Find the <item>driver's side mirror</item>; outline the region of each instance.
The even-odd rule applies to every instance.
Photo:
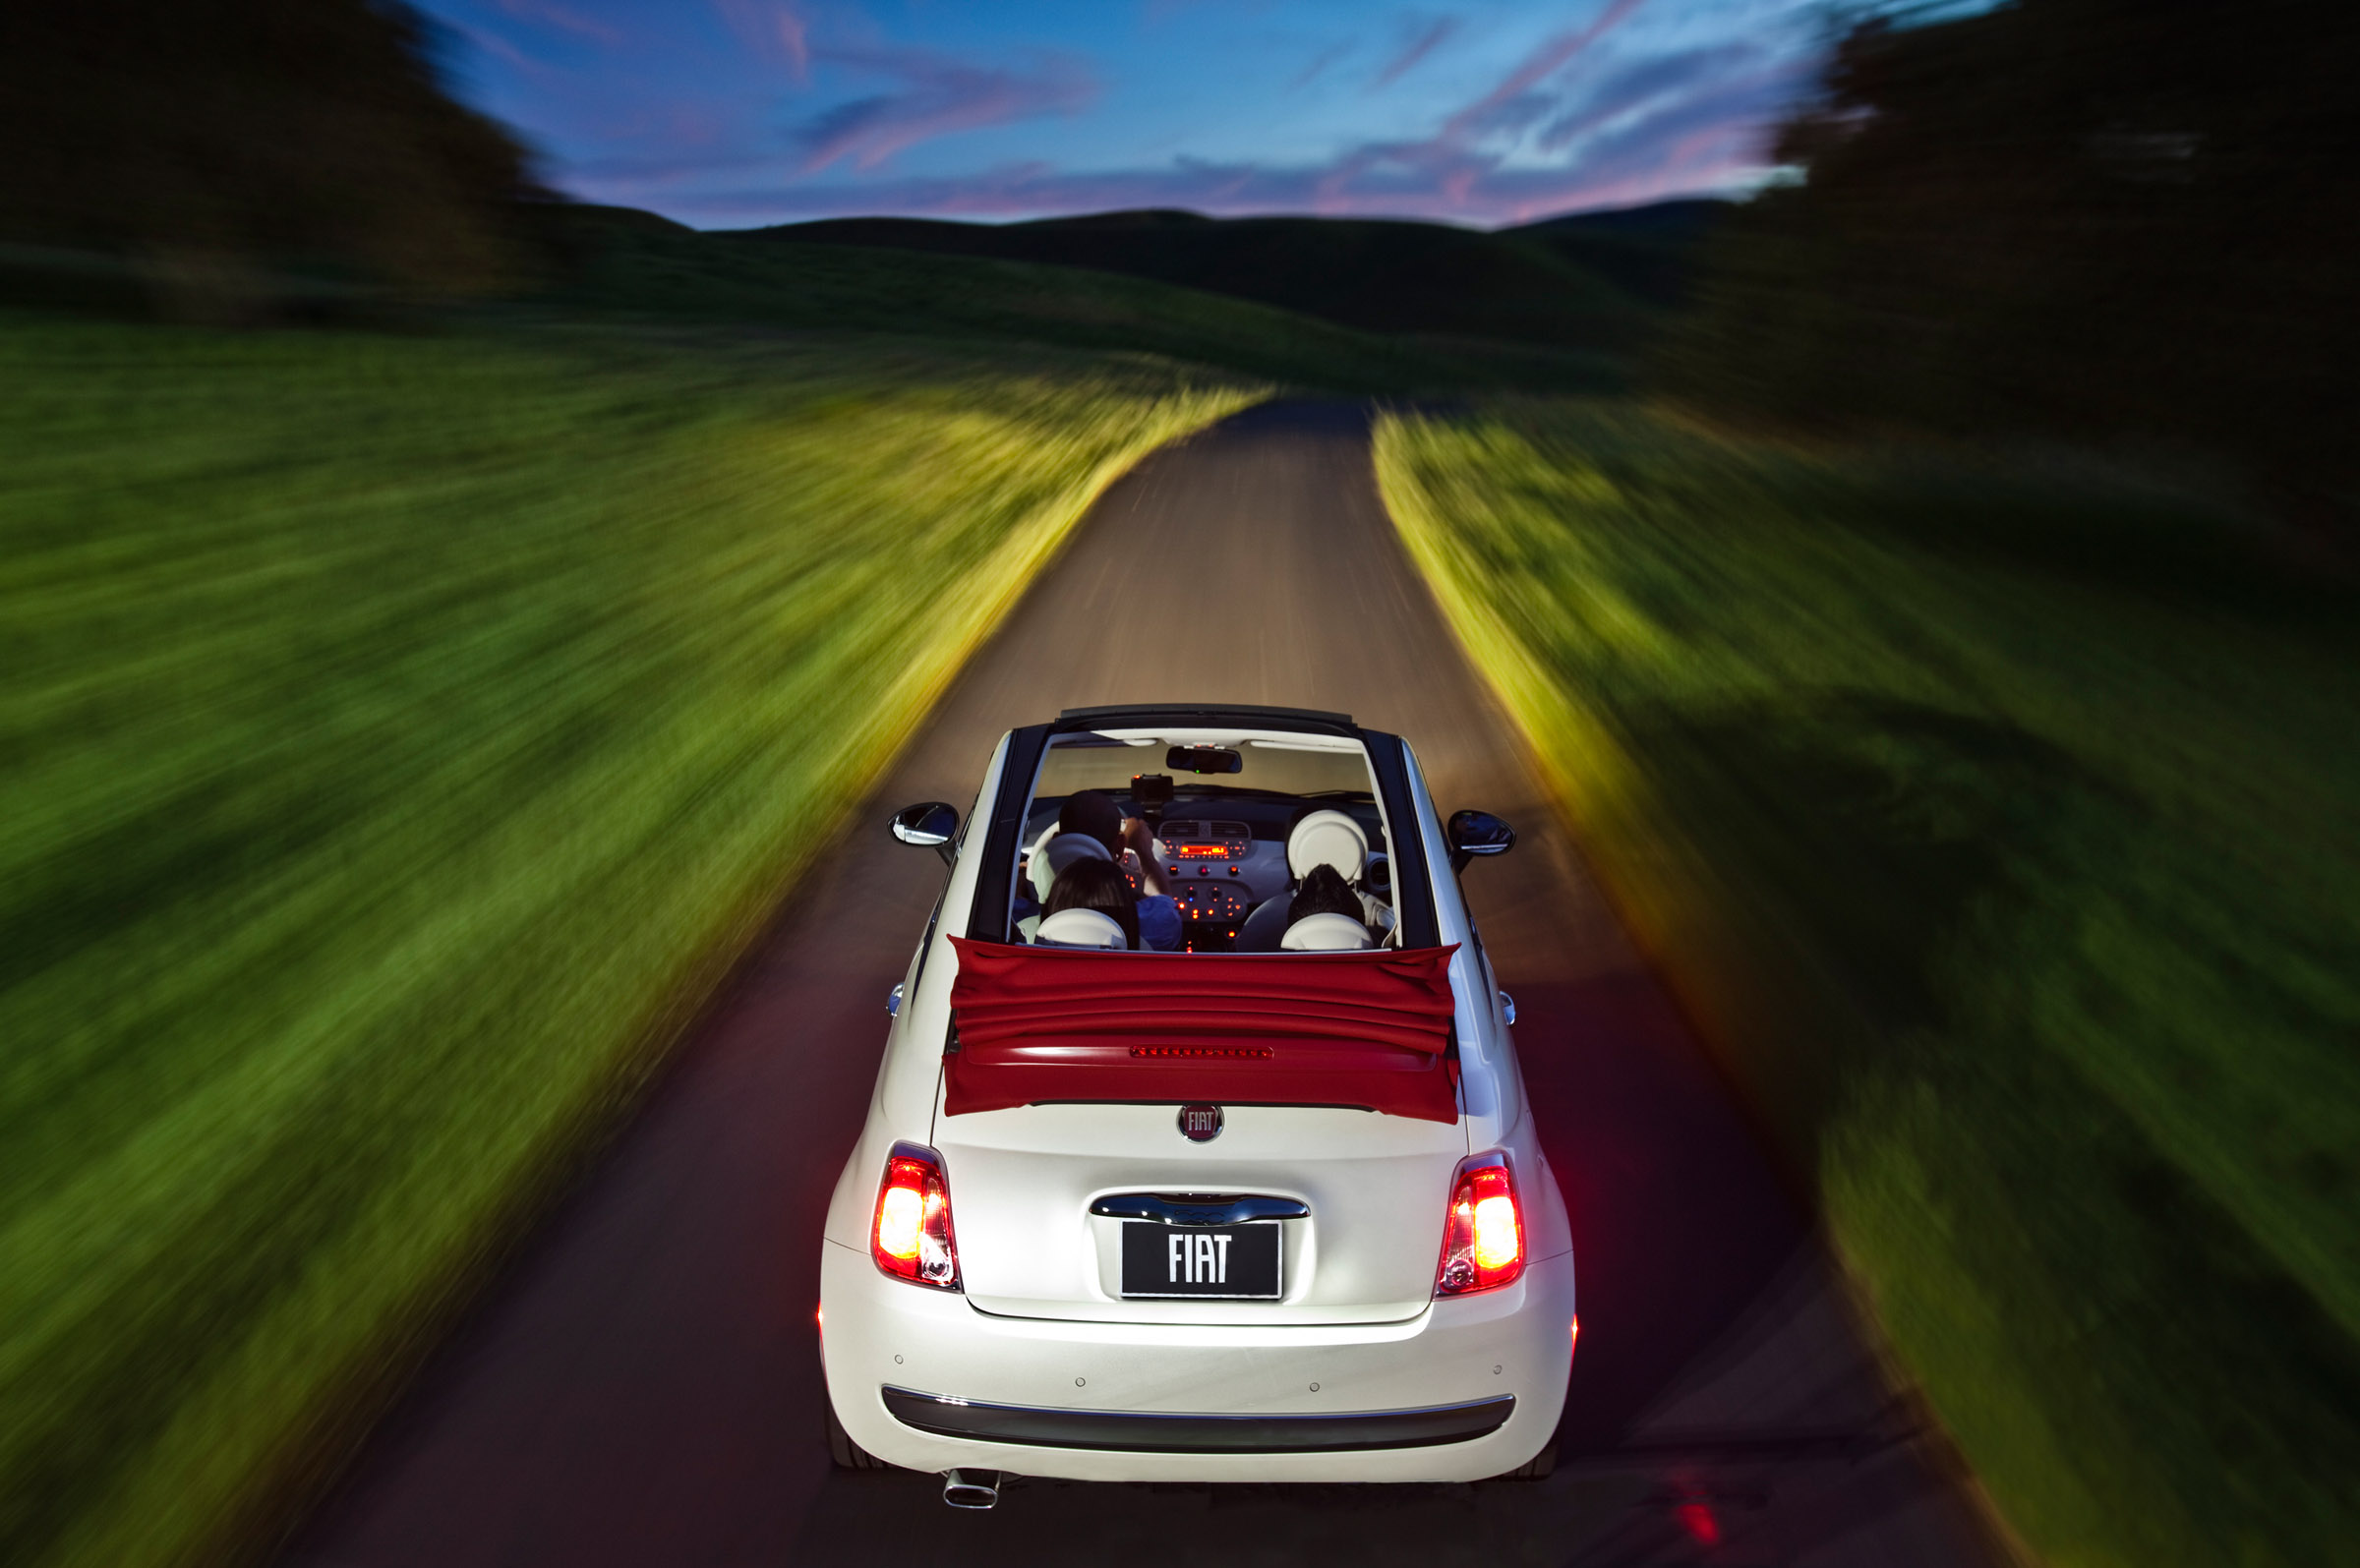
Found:
[[[1474,858],[1497,856],[1512,848],[1516,841],[1514,830],[1502,819],[1485,811],[1462,810],[1452,814],[1445,828],[1451,851],[1450,859],[1453,872],[1461,872]]]
[[[951,845],[959,827],[959,814],[953,806],[942,802],[925,802],[907,807],[895,814],[890,826],[893,837],[902,843],[935,848],[947,864],[956,861]]]

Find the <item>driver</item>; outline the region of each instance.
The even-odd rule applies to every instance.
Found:
[[[1062,871],[1076,848],[1085,857],[1123,862],[1127,850],[1135,859],[1142,892],[1136,906],[1140,949],[1166,952],[1178,951],[1184,935],[1182,917],[1176,901],[1166,894],[1155,860],[1152,834],[1143,819],[1125,817],[1111,796],[1101,791],[1085,789],[1068,796],[1060,811],[1057,836],[1046,845],[1050,864]]]

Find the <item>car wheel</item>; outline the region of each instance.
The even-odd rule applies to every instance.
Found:
[[[1516,1469],[1493,1479],[1502,1481],[1534,1481],[1544,1480],[1553,1474],[1558,1458],[1558,1443],[1553,1437],[1532,1459]]]
[[[869,1453],[852,1440],[840,1423],[830,1399],[823,1392],[822,1405],[829,1457],[834,1468],[852,1471],[875,1471],[893,1468],[888,1463]]]

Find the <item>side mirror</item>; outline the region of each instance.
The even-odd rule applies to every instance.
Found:
[[[953,806],[942,802],[925,802],[905,808],[896,814],[890,826],[893,837],[902,843],[935,848],[947,864],[955,862],[955,855],[951,845],[959,827],[959,814]]]
[[[1454,872],[1462,872],[1473,859],[1504,854],[1517,842],[1514,830],[1503,820],[1489,813],[1475,810],[1462,810],[1452,814],[1446,825],[1446,834],[1451,849],[1451,865]]]

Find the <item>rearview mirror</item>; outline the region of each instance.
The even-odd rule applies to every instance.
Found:
[[[1511,849],[1516,841],[1514,830],[1503,820],[1487,812],[1462,810],[1452,814],[1446,825],[1446,837],[1451,848],[1451,865],[1454,872],[1463,871],[1473,858],[1501,855]]]
[[[890,826],[893,837],[902,843],[935,848],[947,864],[955,858],[951,844],[959,827],[959,815],[955,808],[944,802],[925,802],[904,808],[895,815]]]
[[[1207,745],[1203,746],[1174,746],[1167,749],[1166,768],[1198,774],[1234,774],[1242,772],[1243,764],[1242,754],[1234,749]]]

